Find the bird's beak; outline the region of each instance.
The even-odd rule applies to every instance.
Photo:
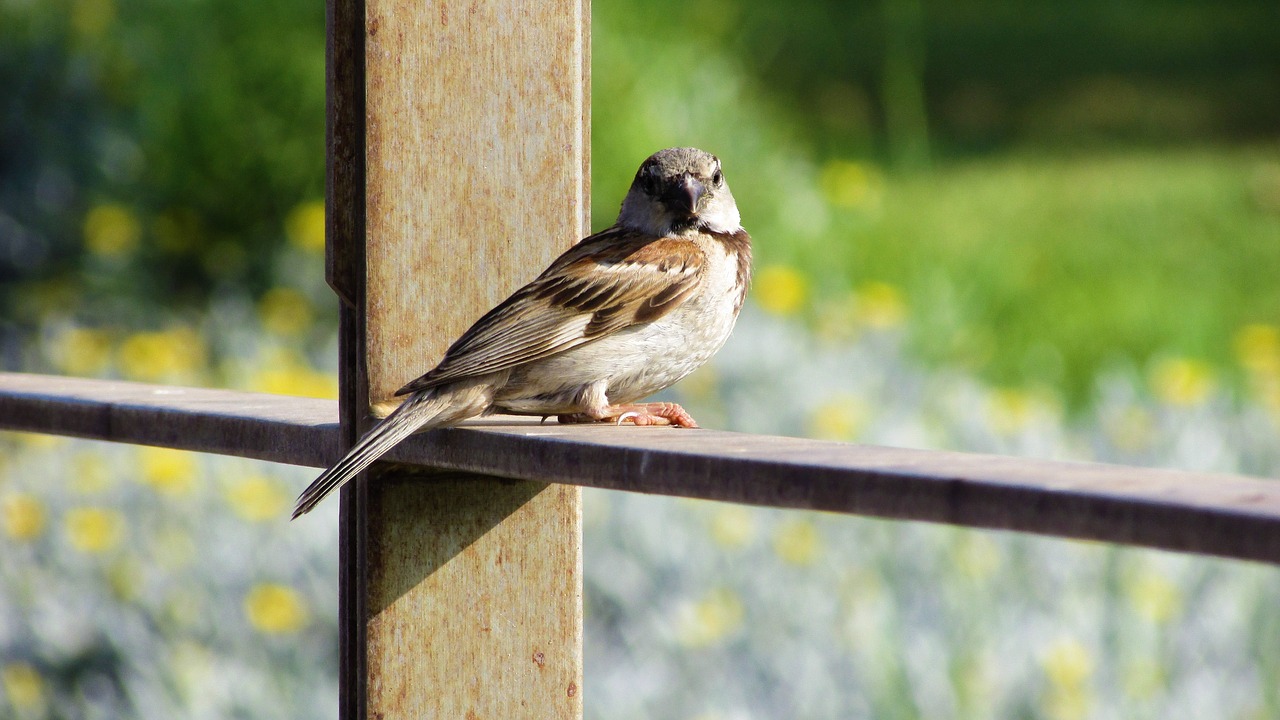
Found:
[[[689,175],[684,175],[680,182],[670,188],[663,198],[664,202],[670,210],[691,217],[698,214],[700,201],[706,192],[706,188],[700,181]]]

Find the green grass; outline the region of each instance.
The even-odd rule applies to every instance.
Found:
[[[639,160],[660,147],[695,144],[719,155],[754,239],[759,267],[781,263],[802,271],[814,292],[805,302],[817,319],[825,303],[846,301],[851,289],[875,280],[899,287],[909,307],[908,330],[913,353],[935,367],[961,367],[994,384],[1052,388],[1078,410],[1087,404],[1099,372],[1118,365],[1144,372],[1152,359],[1167,355],[1207,361],[1229,386],[1238,380],[1231,340],[1244,323],[1280,321],[1280,145],[1216,144],[1210,140],[1105,139],[1070,133],[1039,146],[1011,145],[971,159],[950,159],[940,141],[932,170],[909,173],[886,171],[873,151],[823,140],[824,119],[751,73],[731,49],[692,41],[691,30],[670,27],[658,54],[639,31],[645,19],[612,5],[596,15],[593,57],[593,218],[596,229],[610,224]],[[1037,137],[1026,127],[1019,137]]]
[[[910,308],[910,336],[915,350],[929,361],[966,366],[992,382],[1011,385],[1042,384],[1056,387],[1076,403],[1085,398],[1098,371],[1116,362],[1146,363],[1153,356],[1168,354],[1204,359],[1233,376],[1232,336],[1243,323],[1280,321],[1280,148],[1117,151],[1077,157],[1022,155],[989,157],[910,176],[884,178],[878,195],[861,208],[841,209],[818,240],[761,250],[766,259],[789,259],[818,281],[819,298],[866,281],[886,281],[902,288]]]

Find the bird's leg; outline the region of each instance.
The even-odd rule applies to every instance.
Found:
[[[637,426],[660,425],[669,425],[688,428],[697,428],[698,425],[691,415],[678,404],[670,402],[653,402],[610,406],[605,409],[606,416],[603,420],[614,421],[619,424],[629,422]]]
[[[595,412],[560,415],[556,418],[562,423],[613,422],[620,424],[627,422],[638,426],[667,425],[689,428],[698,428],[697,422],[679,404],[668,402],[650,402],[607,406]]]

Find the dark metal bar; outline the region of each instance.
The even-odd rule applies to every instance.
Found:
[[[544,424],[529,418],[495,417],[412,437],[389,455],[394,462],[521,479],[788,508],[799,508],[1020,531],[1280,563],[1280,482],[1240,476],[858,445],[707,430]],[[227,391],[172,388],[118,382],[0,373],[0,428],[157,445],[317,466],[334,461],[338,453],[336,407],[333,402]]]
[[[325,466],[339,458],[336,403],[331,401],[231,391],[16,373],[0,373],[0,429],[16,430],[193,450],[308,466]]]

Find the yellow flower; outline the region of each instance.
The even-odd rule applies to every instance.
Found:
[[[1205,401],[1213,390],[1215,385],[1214,373],[1210,365],[1203,361],[1184,358],[1167,358],[1156,363],[1152,368],[1149,379],[1153,391],[1157,398],[1168,404],[1178,406],[1190,406],[1197,405]]]
[[[872,328],[887,329],[900,326],[905,320],[907,312],[902,292],[896,286],[883,282],[870,282],[861,286],[856,292],[856,305],[858,318],[864,324]]]
[[[310,302],[302,293],[293,288],[277,287],[268,291],[259,302],[259,316],[262,324],[267,331],[282,336],[295,336],[304,332],[311,326],[313,314]]]
[[[206,360],[206,348],[203,340],[195,330],[185,327],[176,327],[165,331],[136,333],[125,339],[119,350],[118,364],[122,373],[129,379],[148,381],[175,380],[190,377],[204,367]]]
[[[1066,637],[1058,640],[1049,648],[1042,661],[1043,667],[1047,678],[1056,687],[1064,688],[1081,686],[1090,678],[1093,668],[1093,661],[1088,651],[1078,639]]]
[[[41,534],[46,524],[46,515],[43,503],[34,496],[27,494],[13,494],[4,498],[3,505],[4,528],[7,535],[16,540],[32,540]]]
[[[988,410],[993,427],[997,433],[1007,436],[1015,434],[1027,428],[1033,417],[1034,406],[1031,394],[1023,390],[1011,388],[994,389],[988,401]]]
[[[801,309],[807,299],[808,291],[808,281],[800,272],[788,266],[775,265],[764,268],[757,273],[753,283],[754,287],[753,294],[756,301],[765,310],[778,315],[792,315]]]
[[[91,209],[86,216],[84,227],[85,245],[94,254],[105,257],[117,257],[131,252],[137,247],[141,234],[140,224],[136,216],[130,209],[118,204],[102,204]]]
[[[319,254],[325,251],[325,206],[323,201],[317,200],[300,204],[293,209],[286,220],[286,235],[291,244],[303,250]]]
[[[678,611],[676,627],[679,642],[690,647],[707,647],[721,640],[737,630],[742,626],[745,614],[743,605],[738,595],[728,588],[719,588],[712,591],[704,598],[694,603],[682,605]]]
[[[722,547],[734,549],[747,545],[753,538],[755,534],[755,525],[756,511],[750,508],[738,505],[726,505],[718,508],[712,518],[710,531],[712,539]]]
[[[1138,614],[1155,623],[1164,623],[1170,620],[1180,612],[1182,604],[1181,592],[1178,587],[1163,575],[1153,570],[1148,570],[1129,579],[1125,584],[1125,593],[1130,603]]]
[[[277,394],[325,398],[336,398],[337,390],[337,379],[335,375],[313,370],[299,353],[285,349],[278,349],[270,353],[258,363],[263,368],[254,374],[250,381],[250,389],[262,392]]]
[[[60,447],[66,443],[67,438],[39,433],[27,432],[5,432],[5,436],[12,438],[28,448],[40,450],[51,450]]]
[[[277,394],[332,399],[337,398],[337,381],[335,377],[305,368],[292,368],[288,369],[276,368],[263,371],[257,374],[253,383],[253,389],[262,392]]]
[[[252,475],[238,480],[228,487],[225,493],[225,498],[235,513],[245,520],[259,522],[279,518],[287,508],[289,498],[277,482],[260,475]]]
[[[199,471],[194,455],[189,452],[165,448],[149,447],[138,447],[141,481],[160,492],[171,495],[184,495],[190,492],[194,487]]]
[[[774,537],[774,552],[783,560],[794,565],[810,565],[815,562],[821,550],[821,540],[817,529],[812,522],[806,519],[796,519],[782,523]]]
[[[1076,720],[1089,714],[1092,698],[1088,683],[1093,671],[1093,660],[1084,646],[1075,638],[1065,638],[1052,645],[1041,662],[1050,685],[1043,700],[1046,715],[1059,720]]]
[[[867,412],[865,404],[859,398],[843,393],[834,397],[814,410],[809,422],[808,429],[809,436],[820,439],[848,441],[856,438],[867,421]]]
[[[825,164],[820,172],[819,183],[824,196],[829,202],[837,207],[871,209],[879,207],[883,192],[883,183],[878,171],[870,165],[846,160],[832,160]]]
[[[72,328],[62,333],[53,347],[54,362],[60,371],[67,374],[84,376],[101,374],[108,368],[111,358],[111,340],[108,334],[100,330],[81,328]]]
[[[291,588],[282,584],[264,583],[254,587],[247,596],[244,602],[244,611],[251,624],[259,631],[268,634],[282,634],[296,632],[308,623],[308,610],[303,598]]]
[[[1259,373],[1274,375],[1280,375],[1280,326],[1259,323],[1246,325],[1237,332],[1234,343],[1235,351],[1240,363],[1249,370]]]
[[[35,668],[24,662],[15,662],[4,665],[0,670],[0,683],[3,687],[9,703],[14,709],[24,713],[39,714],[35,711],[43,710],[46,701],[44,680]]]
[[[99,553],[107,551],[119,544],[125,531],[123,518],[119,512],[99,507],[83,507],[69,510],[65,518],[65,527],[72,546],[79,551],[90,553]]]

